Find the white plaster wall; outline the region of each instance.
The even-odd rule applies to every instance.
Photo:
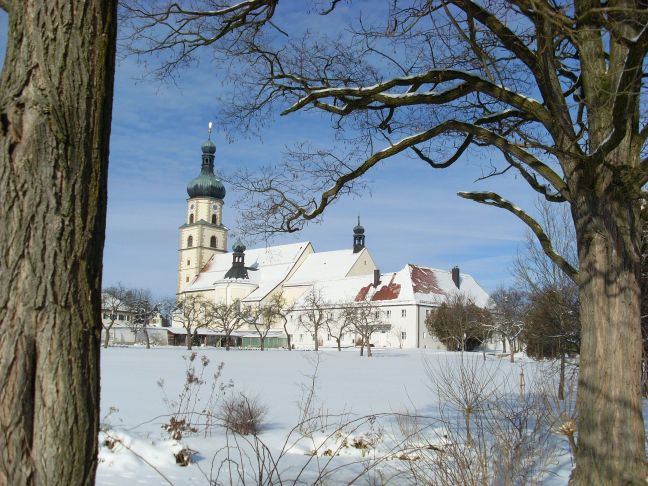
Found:
[[[373,271],[378,268],[377,267],[368,250],[366,248],[361,251],[357,261],[354,264],[349,271],[346,276],[352,276],[373,275]]]

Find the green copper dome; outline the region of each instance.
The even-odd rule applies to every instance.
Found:
[[[187,187],[187,192],[190,198],[201,197],[209,197],[221,199],[224,199],[226,192],[225,188],[221,181],[212,173],[201,172],[199,176],[190,181]]]
[[[209,138],[202,146],[202,162],[201,173],[187,185],[187,192],[190,198],[201,197],[208,197],[224,199],[226,192],[225,188],[221,181],[214,173],[214,162],[216,146]]]
[[[232,247],[233,252],[241,253],[245,252],[246,248],[246,247],[241,241],[239,237],[235,242]]]
[[[202,145],[202,152],[205,154],[215,154],[216,150],[216,147],[214,143],[209,139]]]

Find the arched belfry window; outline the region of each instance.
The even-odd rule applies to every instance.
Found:
[[[210,240],[210,247],[215,248],[217,247],[217,240],[215,236],[212,236]]]
[[[194,214],[190,214],[189,219],[189,224],[193,224],[194,222]]]
[[[190,235],[187,240],[187,245],[188,247],[192,247],[193,245],[193,237]]]
[[[211,223],[213,224],[217,224],[217,218],[216,214],[212,214],[211,219]]]

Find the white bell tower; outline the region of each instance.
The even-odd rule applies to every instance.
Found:
[[[180,226],[180,237],[177,293],[183,292],[215,253],[227,253],[227,246],[228,228],[222,224],[222,210],[226,193],[224,185],[214,173],[214,163],[216,147],[211,140],[212,123],[210,121],[208,131],[208,139],[202,146],[202,164],[200,174],[186,185],[188,196],[186,218],[185,223]]]

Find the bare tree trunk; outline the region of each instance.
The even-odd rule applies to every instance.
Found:
[[[314,329],[314,335],[315,347],[315,351],[318,351],[319,349],[318,336],[318,328],[317,325]]]
[[[104,340],[104,348],[107,348],[109,345],[109,340],[110,336],[109,335],[110,331],[113,326],[114,322],[113,322],[107,327],[105,327],[106,334]]]
[[[372,356],[371,352],[370,339],[368,336],[366,340],[367,353],[367,357],[371,357]]]
[[[288,350],[292,350],[292,346],[290,334],[288,332],[287,327],[287,323],[284,324],[284,329],[286,336],[287,340]]]
[[[363,356],[364,354],[364,339],[361,340],[360,349],[360,356]]]
[[[56,485],[93,485],[97,463],[97,438],[99,419],[99,356],[101,341],[101,272],[105,228],[106,184],[114,70],[116,23],[116,2],[112,0],[63,1],[7,0],[0,2],[10,12],[6,56],[0,80],[0,180],[2,236],[0,240],[0,357],[0,484],[16,486],[41,484]]]
[[[640,390],[641,360],[640,295],[639,206],[628,195],[610,190],[596,194],[592,190],[576,204],[572,204],[578,240],[581,279],[580,286],[581,322],[582,332],[579,381],[577,403],[578,417],[578,438],[575,469],[572,473],[571,485],[611,484],[637,484],[645,482],[647,470],[645,459],[645,439]]]
[[[341,351],[341,338],[336,340],[337,344],[337,348],[340,353]]]
[[[502,339],[503,349],[503,353],[506,353],[506,339],[504,338]]]
[[[229,351],[230,349],[230,334],[226,334],[226,338],[225,345],[226,351]]]
[[[192,350],[193,342],[193,335],[189,329],[187,329],[186,340],[187,349],[190,350]]]
[[[560,400],[564,400],[565,377],[565,353],[561,351],[560,354],[560,373],[559,377],[558,398]]]
[[[263,351],[264,351],[264,337],[260,337],[260,350]]]
[[[515,349],[513,340],[511,340],[510,342],[509,340],[510,356],[510,362],[513,363],[514,363],[514,361]]]
[[[144,337],[145,335],[146,348],[149,349],[150,349],[150,341],[148,331],[146,327],[144,327],[143,329]]]

